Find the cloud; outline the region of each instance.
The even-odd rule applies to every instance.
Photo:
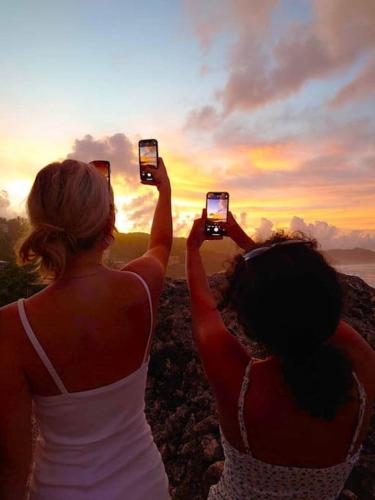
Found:
[[[121,211],[125,213],[128,221],[133,224],[133,230],[141,231],[145,230],[149,231],[155,209],[155,198],[153,192],[146,193],[148,194],[135,197],[130,202],[122,204]]]
[[[332,107],[337,107],[352,101],[364,99],[372,95],[375,95],[375,59],[370,61],[354,79],[339,90],[335,96],[328,104]]]
[[[308,20],[297,20],[287,23],[277,38],[272,32],[273,18],[278,2],[269,0],[249,2],[245,0],[222,0],[221,15],[215,14],[216,2],[208,2],[203,10],[199,10],[197,1],[190,0],[189,4],[194,30],[200,41],[207,49],[218,34],[229,31],[235,39],[228,52],[228,78],[223,88],[217,93],[225,114],[238,110],[253,110],[274,101],[283,99],[297,92],[309,81],[326,77],[348,68],[361,57],[368,54],[374,54],[375,40],[375,5],[373,0],[331,0],[327,2],[320,0],[311,1],[312,12]]]
[[[208,50],[212,43],[212,42],[218,31],[222,30],[228,24],[228,16],[230,16],[230,11],[228,11],[228,2],[225,0],[205,0],[205,2],[201,2],[200,0],[184,0],[185,9],[189,18],[191,19],[193,31],[199,40],[204,50]]]
[[[193,110],[188,114],[185,125],[185,128],[200,129],[211,129],[215,127],[220,123],[221,119],[219,114],[214,107],[208,105]]]
[[[72,158],[86,162],[89,162],[96,159],[109,160],[111,163],[111,171],[114,176],[119,175],[123,176],[126,180],[131,181],[139,176],[137,159],[134,153],[135,147],[125,134],[121,133],[117,133],[113,135],[97,139],[90,135],[86,135],[83,139],[76,139],[74,143],[72,152],[67,155],[68,158]]]
[[[324,221],[319,220],[312,223],[305,222],[304,218],[293,216],[288,225],[283,228],[287,233],[292,234],[296,232],[301,232],[311,238],[316,239],[320,247],[325,250],[329,249],[338,248],[344,249],[361,248],[369,249],[375,251],[375,233],[370,234],[369,232],[359,230],[353,231],[346,231],[339,228]],[[273,221],[262,217],[260,222],[260,226],[256,228],[253,237],[256,241],[261,242],[266,240],[271,237],[274,231],[276,231]]]
[[[240,226],[242,227],[246,227],[247,225],[247,213],[245,212],[241,212],[240,215]]]
[[[10,208],[11,203],[10,205],[9,195],[7,191],[5,190],[0,190],[0,217],[6,218],[7,219],[12,218],[16,215],[15,214]]]
[[[313,223],[306,223],[303,218],[294,216],[291,221],[289,228],[290,231],[301,231],[307,235],[316,239],[323,249],[341,248],[346,249],[358,247],[373,250],[375,250],[375,235],[367,233],[363,231],[343,231],[334,226],[322,221],[316,221]]]
[[[265,218],[261,218],[260,226],[255,229],[254,238],[257,241],[261,241],[266,240],[271,237],[273,228],[273,222]]]

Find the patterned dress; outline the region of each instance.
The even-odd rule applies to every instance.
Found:
[[[360,401],[360,407],[357,425],[348,454],[344,462],[330,467],[322,468],[314,468],[292,467],[273,465],[259,460],[253,456],[249,447],[246,428],[244,421],[244,400],[249,385],[250,361],[245,372],[238,403],[238,417],[241,434],[246,452],[241,452],[232,446],[226,439],[221,430],[221,435],[225,458],[224,470],[220,482],[210,488],[208,500],[305,500],[335,500],[342,490],[347,479],[361,452],[361,447],[353,455],[353,449],[358,437],[362,424],[366,403],[366,393],[354,372],[353,376],[357,384]]]

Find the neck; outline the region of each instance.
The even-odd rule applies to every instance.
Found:
[[[94,249],[88,251],[80,252],[68,258],[65,270],[63,275],[58,281],[76,278],[81,277],[90,276],[97,273],[104,269],[104,267],[102,263],[103,251]]]

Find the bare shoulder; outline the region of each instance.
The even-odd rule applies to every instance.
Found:
[[[0,351],[8,356],[9,356],[11,352],[21,351],[20,339],[22,338],[22,328],[20,323],[17,305],[16,301],[0,308]]]
[[[109,274],[108,274],[114,293],[124,294],[129,296],[129,298],[134,298],[139,295],[143,295],[142,292],[144,290],[144,286],[142,282],[139,278],[143,278],[141,274],[134,271],[129,272],[109,269]]]
[[[372,394],[373,398],[375,395],[375,352],[369,343],[350,325],[346,321],[341,321],[331,341],[334,345],[342,350],[351,360],[355,371],[366,386],[367,392]]]
[[[0,308],[0,337],[2,340],[8,331],[18,326],[19,320],[17,302],[13,302],[4,306]]]
[[[367,341],[350,325],[344,321],[340,321],[335,333],[331,338],[331,342],[338,347],[351,354],[362,357],[367,356],[370,358],[375,356],[375,352]]]

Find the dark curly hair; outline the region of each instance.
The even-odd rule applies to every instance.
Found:
[[[228,284],[223,297],[223,305],[229,306],[237,312],[239,320],[248,336],[264,345],[269,353],[281,357],[284,378],[299,408],[306,411],[312,416],[332,420],[340,407],[350,401],[350,392],[353,383],[351,364],[343,352],[326,342],[335,332],[340,319],[343,302],[342,290],[335,269],[328,264],[321,253],[317,251],[317,241],[308,239],[301,233],[294,234],[292,238],[279,231],[270,239],[255,247],[268,246],[290,240],[300,240],[301,244],[276,245],[248,260],[241,255],[236,256],[227,272]]]

